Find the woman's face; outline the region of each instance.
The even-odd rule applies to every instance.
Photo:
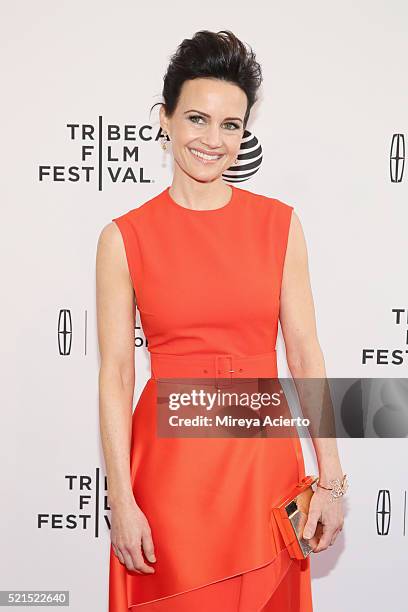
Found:
[[[167,132],[171,141],[174,159],[179,169],[198,181],[208,182],[216,179],[228,168],[233,165],[238,154],[243,133],[243,122],[247,107],[247,98],[245,92],[235,84],[212,78],[198,78],[184,82],[177,106],[171,119],[166,117],[163,105],[160,110],[160,122],[162,129]],[[197,156],[194,151],[210,154],[211,158]]]

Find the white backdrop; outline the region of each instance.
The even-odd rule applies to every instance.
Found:
[[[156,140],[159,127],[157,106],[149,117],[150,106],[161,99],[162,79],[170,57],[180,42],[201,29],[229,29],[254,48],[263,67],[264,81],[259,102],[252,112],[248,130],[262,145],[263,157],[256,174],[240,186],[279,199],[295,207],[306,236],[319,335],[329,377],[406,377],[408,340],[406,267],[407,183],[401,159],[390,166],[392,142],[403,145],[408,127],[408,92],[406,74],[408,9],[405,1],[346,0],[339,4],[324,2],[262,2],[149,3],[57,2],[4,3],[1,10],[2,114],[2,304],[1,329],[2,346],[1,477],[1,553],[0,590],[69,590],[72,612],[107,611],[109,521],[98,419],[98,355],[95,302],[95,254],[99,232],[112,218],[146,201],[171,182],[172,165]],[[338,440],[343,468],[350,478],[345,527],[333,547],[312,557],[313,595],[316,612],[406,610],[406,577],[408,558],[407,484],[407,439]],[[136,400],[148,376],[148,358],[142,329],[135,330],[141,345],[136,348],[137,376]],[[376,513],[379,490],[391,502],[390,529],[381,536],[377,531]],[[316,471],[311,447],[304,443],[307,471]],[[125,147],[137,149],[137,159],[124,157]],[[280,376],[287,372],[280,343]],[[399,364],[392,351],[402,351]],[[400,321],[393,309],[404,310]],[[362,357],[370,349],[370,360]]]

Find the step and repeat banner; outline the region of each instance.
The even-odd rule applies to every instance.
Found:
[[[408,91],[406,75],[408,8],[405,2],[284,3],[208,2],[197,7],[184,0],[177,3],[40,2],[2,5],[2,83],[2,293],[1,528],[0,591],[64,591],[72,612],[107,611],[110,529],[106,475],[99,430],[98,395],[99,356],[96,325],[95,262],[98,236],[111,219],[140,205],[172,183],[172,151],[160,148],[159,105],[164,75],[171,55],[184,38],[191,38],[196,31],[229,29],[253,48],[262,67],[264,80],[241,144],[248,156],[222,177],[229,184],[279,199],[295,208],[305,233],[318,331],[328,377],[350,380],[341,400],[344,435],[338,441],[343,468],[351,484],[344,502],[346,523],[334,546],[312,557],[312,587],[316,612],[382,612],[387,606],[398,612],[407,609],[405,581],[408,564],[407,448],[408,418],[405,388],[408,354],[407,213],[406,138],[408,131]],[[136,383],[134,405],[150,374],[147,346],[138,311],[135,326]],[[302,439],[307,473],[317,473],[311,439]],[[368,418],[365,438],[347,425],[356,411]],[[279,375],[290,376],[280,329],[278,347]],[[396,424],[390,432],[386,425],[391,416]]]

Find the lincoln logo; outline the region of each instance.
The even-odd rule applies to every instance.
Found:
[[[226,182],[232,183],[236,183],[245,181],[258,172],[262,161],[262,148],[257,138],[246,129],[241,142],[240,151],[238,155],[238,163],[228,168],[222,175]]]
[[[390,494],[389,490],[379,490],[377,498],[376,516],[377,522],[377,535],[388,535],[390,526],[390,517],[391,511]]]
[[[403,134],[393,134],[391,145],[390,158],[390,174],[391,182],[401,182],[403,176],[405,160],[405,142]]]
[[[59,311],[58,324],[58,346],[60,355],[70,355],[72,342],[72,321],[71,314],[70,310],[66,309],[62,309]]]

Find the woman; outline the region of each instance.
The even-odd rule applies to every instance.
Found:
[[[100,352],[100,412],[102,443],[106,462],[111,520],[109,612],[123,612],[129,609],[174,612],[218,610],[225,612],[311,612],[310,556],[301,562],[290,558],[270,508],[305,475],[299,438],[161,437],[156,430],[157,381],[161,378],[194,377],[222,380],[277,376],[275,344],[280,317],[292,377],[325,377],[324,361],[317,339],[305,244],[300,222],[291,205],[223,183],[222,174],[237,161],[241,141],[262,77],[255,55],[230,32],[199,31],[191,40],[184,40],[172,58],[165,77],[160,122],[164,133],[163,146],[170,139],[175,164],[172,184],[152,199],[116,218],[101,231],[97,256],[97,299]],[[334,439],[314,439],[321,485],[313,495],[304,537],[312,537],[319,520],[324,532],[313,552],[320,552],[333,543],[344,522],[341,498],[329,504],[333,480],[343,476]],[[132,416],[134,384],[134,324],[137,304],[151,357],[152,372]]]

